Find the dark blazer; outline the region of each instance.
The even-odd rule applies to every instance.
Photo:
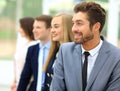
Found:
[[[52,80],[53,74],[53,65],[56,58],[56,54],[54,54],[49,64],[48,65],[45,75],[45,79],[44,88],[42,88],[42,91],[49,91],[50,85]]]
[[[20,81],[18,85],[17,91],[26,91],[27,87],[32,76],[33,76],[33,81],[32,81],[30,86],[28,90],[29,91],[36,91],[37,78],[38,74],[38,62],[39,48],[39,43],[37,44],[32,46],[28,48],[27,57],[26,55],[26,60],[23,70],[21,74]]]
[[[51,91],[65,91],[66,88],[67,90],[68,91],[82,91],[82,52],[81,45],[79,44],[75,44],[74,42],[72,43],[66,43],[61,46],[58,55],[56,62],[55,60],[54,70],[54,74],[51,85],[50,90]],[[120,49],[116,47],[104,40],[103,39],[103,43],[99,51],[99,53],[97,57],[96,61],[89,78],[85,91],[120,91]]]

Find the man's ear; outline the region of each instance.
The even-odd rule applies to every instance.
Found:
[[[101,25],[100,22],[96,22],[98,23],[95,23],[93,27],[95,31],[98,31],[99,30]]]

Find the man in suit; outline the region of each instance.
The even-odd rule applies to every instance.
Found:
[[[74,34],[74,42],[70,43],[66,43],[61,46],[59,52],[57,60],[55,61],[54,68],[54,74],[50,89],[50,91],[120,91],[120,49],[114,46],[106,41],[103,36],[100,35],[101,32],[105,22],[106,13],[104,9],[98,4],[93,2],[82,2],[77,4],[74,8],[74,15],[72,21],[73,21],[73,25],[72,30]],[[84,52],[89,54],[87,58],[85,56]]]
[[[42,86],[44,82],[44,73],[42,73],[42,67],[44,63],[44,62],[41,61],[45,61],[48,54],[49,49],[50,45],[50,37],[51,23],[52,17],[49,15],[42,15],[40,16],[35,18],[35,20],[33,26],[33,31],[34,37],[36,40],[40,40],[41,41],[37,44],[30,47],[29,48],[27,54],[26,60],[23,70],[21,74],[20,81],[18,85],[17,91],[26,91],[29,82],[32,76],[33,80],[33,82],[32,80],[30,87],[29,85],[28,91],[41,91]],[[44,49],[44,53],[43,51]]]

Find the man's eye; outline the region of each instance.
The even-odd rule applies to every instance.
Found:
[[[81,23],[77,23],[77,25],[84,25]]]

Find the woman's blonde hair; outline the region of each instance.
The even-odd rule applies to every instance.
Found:
[[[63,32],[64,33],[63,35],[64,39],[63,37],[63,43],[68,42],[72,42],[73,40],[72,26],[73,25],[72,22],[72,15],[64,13],[60,13],[62,14],[58,14],[52,18],[58,17],[62,17]],[[52,41],[52,36],[51,38],[51,44],[48,56],[45,64],[43,68],[43,71],[46,72],[48,64],[49,64],[53,56],[55,56],[59,49],[60,44],[59,41]]]

